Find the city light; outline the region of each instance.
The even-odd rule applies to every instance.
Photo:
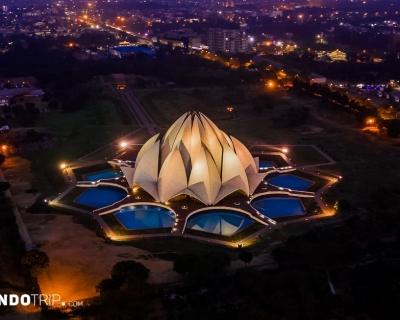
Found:
[[[127,144],[126,142],[121,142],[121,144],[120,144],[122,148],[124,148],[128,145]]]
[[[284,153],[288,153],[288,149],[287,148],[283,148],[282,151]]]
[[[63,162],[60,166],[61,169],[65,169],[66,168],[66,164],[64,163]]]

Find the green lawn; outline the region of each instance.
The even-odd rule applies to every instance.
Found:
[[[329,160],[319,153],[314,147],[310,146],[292,146],[288,147],[289,151],[287,155],[290,160],[299,167],[305,165],[311,165],[318,164],[329,163]]]
[[[136,129],[136,125],[123,125],[119,114],[113,102],[108,100],[96,99],[80,110],[69,113],[61,112],[47,113],[42,115],[37,126],[42,130],[54,134],[53,149],[41,151],[31,155],[32,165],[32,169],[40,171],[47,171],[58,167],[60,163],[64,162],[69,163],[103,146]]]
[[[105,83],[114,83],[115,79],[114,78],[110,73],[109,75],[105,75],[101,76],[103,77]]]
[[[226,110],[226,106],[231,105],[225,98],[231,91],[220,87],[219,90],[207,89],[200,90],[200,94],[193,94],[193,90],[170,90],[166,89],[160,90],[143,95],[139,92],[137,93],[143,106],[158,125],[170,125],[184,113],[190,111],[198,111],[202,112],[212,119],[226,119],[231,117]]]

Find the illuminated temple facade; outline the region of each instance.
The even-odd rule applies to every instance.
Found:
[[[190,111],[179,118],[168,130],[162,139],[158,134],[149,139],[139,151],[134,168],[127,166],[120,166],[131,188],[140,187],[157,200],[164,203],[179,195],[187,195],[195,198],[207,205],[214,205],[229,195],[235,192],[239,192],[250,197],[267,174],[258,172],[259,163],[258,158],[253,158],[248,150],[240,141],[224,133],[208,118],[204,114]]]

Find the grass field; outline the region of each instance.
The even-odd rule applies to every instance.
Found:
[[[153,106],[153,112],[162,114],[161,122],[165,117],[169,125],[184,112],[193,109],[202,111],[213,120],[219,128],[228,134],[233,135],[246,145],[266,144],[277,145],[313,145],[320,146],[336,159],[339,163],[321,167],[320,172],[335,175],[342,175],[343,179],[323,195],[330,204],[335,199],[343,197],[348,199],[356,206],[365,204],[371,192],[385,186],[396,186],[398,182],[398,172],[400,165],[400,150],[390,145],[395,142],[388,142],[382,137],[362,133],[359,125],[345,113],[332,109],[321,109],[316,100],[306,97],[298,97],[287,91],[281,91],[274,93],[275,105],[273,109],[266,109],[260,115],[247,107],[251,98],[263,91],[245,92],[239,92],[244,98],[232,91],[225,88],[219,88],[219,90],[207,89],[195,94],[193,90],[171,91],[167,92],[164,90],[148,93],[144,96],[151,101]],[[305,125],[319,129],[314,132],[302,131],[297,128],[282,127],[275,121],[285,115],[291,108],[295,109],[305,107],[310,108],[310,114]],[[297,166],[318,164],[329,162],[318,151],[311,147],[291,146],[288,155]],[[234,107],[237,118],[233,120],[218,120],[220,115],[227,111],[223,109],[230,103]]]
[[[352,125],[347,116],[332,109],[321,110],[316,101],[296,97],[285,91],[277,93],[277,100],[274,108],[265,110],[261,115],[246,107],[246,99],[234,106],[237,118],[232,120],[222,120],[227,113],[225,108],[228,103],[232,103],[234,97],[240,98],[231,91],[223,88],[219,91],[210,89],[204,90],[199,94],[187,90],[181,91],[164,91],[147,92],[144,96],[151,104],[152,114],[157,122],[167,127],[187,110],[200,110],[210,117],[221,130],[236,137],[246,145],[266,144],[277,145],[317,145],[322,147],[331,155],[340,160],[337,164],[324,166],[317,169],[320,173],[342,175],[343,179],[323,195],[324,201],[331,205],[340,198],[347,198],[354,207],[362,208],[366,206],[371,193],[383,187],[398,187],[400,163],[400,150],[381,137],[362,133],[360,128]],[[32,164],[36,166],[52,166],[56,168],[61,161],[68,161],[85,149],[95,148],[101,139],[106,141],[111,132],[118,135],[122,127],[118,119],[118,114],[109,118],[105,127],[92,122],[98,120],[90,106],[79,114],[61,116],[57,114],[50,114],[47,120],[43,119],[42,126],[56,133],[60,139],[55,149],[41,152],[34,160],[42,162]],[[145,239],[127,243],[152,252],[189,252],[205,250],[219,246],[198,242],[183,238],[167,237],[162,239]],[[269,232],[253,241],[255,251],[269,250],[269,245],[284,240],[291,234],[301,233],[316,225],[325,223],[328,219],[323,218],[291,225],[283,230]],[[281,127],[276,120],[287,113],[290,108],[300,108],[304,106],[310,107],[310,115],[307,121],[307,125],[322,129],[313,133],[303,133],[296,128]],[[311,147],[291,146],[288,155],[298,166],[328,162],[323,156]],[[318,187],[322,186],[323,180],[318,181]],[[110,111],[112,106],[102,108]],[[307,207],[312,204],[305,203]],[[144,106],[149,109],[149,104]],[[316,189],[316,183],[312,190]]]
[[[227,112],[226,107],[232,105],[226,99],[233,93],[225,88],[219,88],[217,89],[207,89],[199,90],[198,93],[193,93],[194,90],[170,90],[164,89],[159,91],[147,93],[146,95],[142,95],[139,93],[141,103],[158,125],[165,125],[169,126],[171,124],[184,113],[190,111],[198,111],[202,112],[214,120],[219,119],[228,119],[232,116]]]
[[[287,148],[290,150],[289,151],[287,155],[292,162],[299,167],[305,165],[313,165],[318,164],[329,163],[329,160],[319,153],[314,147],[310,146],[291,146]]]
[[[48,132],[54,135],[53,145],[53,149],[46,150],[30,155],[32,163],[32,168],[41,172],[55,169],[63,162],[69,163],[95,150],[112,141],[137,129],[136,124],[124,125],[120,115],[115,104],[112,100],[98,98],[91,101],[81,109],[75,112],[66,113],[61,111],[57,112],[43,114],[40,119],[38,125],[42,131]]]

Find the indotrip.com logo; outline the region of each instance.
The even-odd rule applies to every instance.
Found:
[[[61,295],[57,294],[22,294],[21,296],[14,294],[0,294],[0,306],[18,306],[16,305],[28,306],[32,304],[35,306],[61,307],[78,307],[83,306],[83,301],[77,301],[61,302]]]

